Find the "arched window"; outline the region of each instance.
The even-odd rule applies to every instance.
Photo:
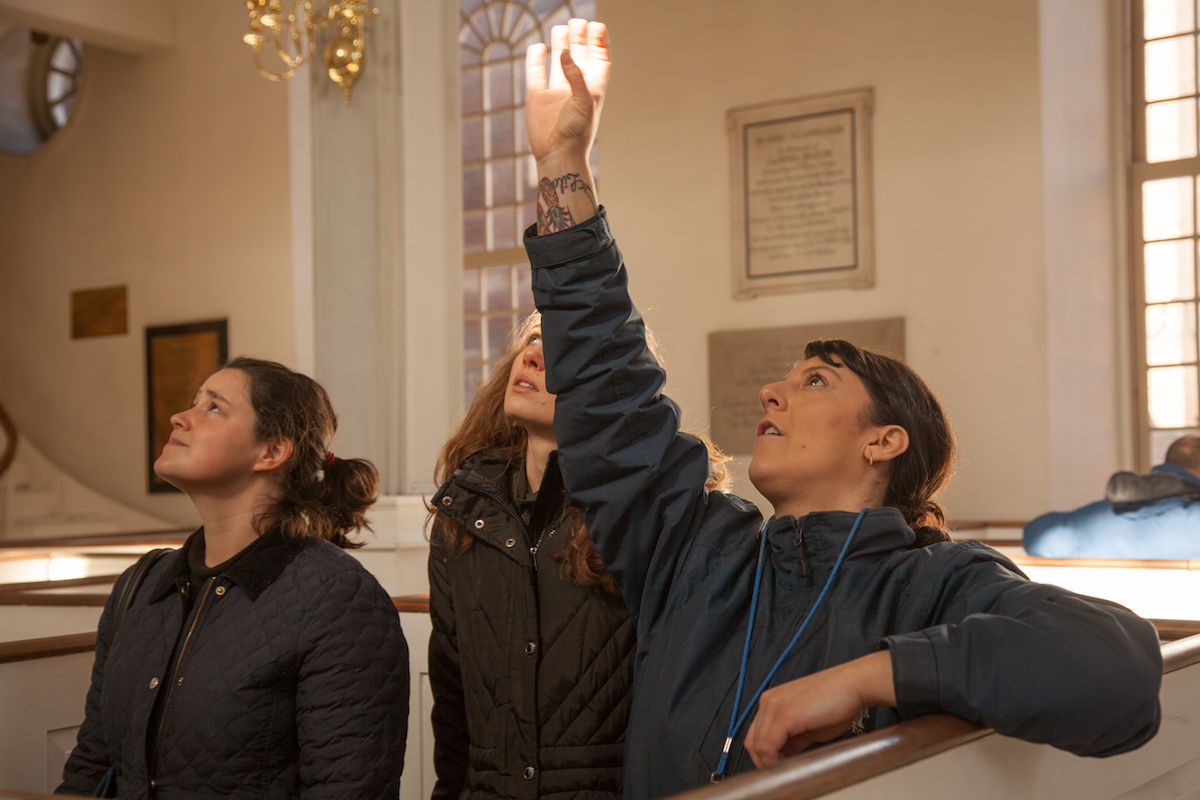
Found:
[[[537,177],[524,128],[524,61],[526,49],[535,42],[549,42],[550,28],[573,17],[595,18],[595,0],[460,0],[460,34],[463,234],[464,398],[469,402],[493,363],[504,353],[511,330],[533,309],[530,269],[522,245],[522,231],[536,220]]]
[[[34,152],[60,128],[66,125],[74,106],[83,52],[82,43],[77,39],[58,37],[25,28],[13,28],[0,38],[0,150],[16,154]]]

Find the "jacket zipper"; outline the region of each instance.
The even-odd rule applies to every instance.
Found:
[[[160,714],[154,742],[154,748],[149,766],[149,777],[152,782],[154,774],[161,735],[173,690],[178,682],[177,678],[183,657],[191,637],[198,623],[211,587],[215,581],[215,576],[207,581],[191,625],[185,638],[176,661],[175,667],[171,674],[171,683]]]
[[[514,520],[520,525],[530,553],[534,572],[538,571],[536,554],[545,532],[545,525],[543,525],[536,541],[531,541],[531,532],[528,526],[518,512],[498,493],[484,487],[471,485],[452,478],[451,482],[467,490],[486,497],[492,500]]]

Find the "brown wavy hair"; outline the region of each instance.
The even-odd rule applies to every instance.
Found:
[[[506,471],[525,468],[526,432],[504,413],[504,400],[513,363],[528,344],[534,332],[541,324],[540,314],[534,310],[510,336],[510,344],[503,357],[492,366],[488,379],[479,389],[467,409],[462,421],[440,451],[435,465],[434,480],[440,486],[468,459],[480,453],[491,453],[507,460]],[[582,586],[598,586],[617,594],[616,587],[594,547],[579,510],[564,502],[564,520],[569,530],[568,542],[554,556],[564,580]],[[474,537],[439,509],[427,502],[431,527],[430,540],[453,556],[461,556],[474,545]],[[726,463],[731,459],[704,435],[691,432],[708,447],[710,474],[706,487],[710,490],[726,491],[732,481]],[[657,356],[657,345],[651,332],[647,329],[647,344]]]
[[[948,419],[940,403],[926,384],[911,368],[896,359],[860,348],[842,339],[809,341],[804,353],[804,359],[815,357],[832,366],[844,366],[863,381],[869,397],[867,416],[874,425],[899,425],[909,434],[909,449],[891,461],[883,505],[898,508],[917,535],[916,547],[953,539],[945,528],[945,510],[935,498],[953,477],[956,461],[956,441]]]
[[[365,514],[377,497],[379,482],[378,472],[370,460],[334,458],[328,447],[337,429],[337,420],[326,392],[314,379],[274,362],[238,356],[222,368],[240,370],[247,378],[250,398],[256,417],[255,433],[260,442],[285,437],[293,443],[293,450],[279,473],[280,496],[253,520],[257,533],[278,528],[286,540],[295,541],[315,537],[326,539],[344,549],[361,547],[365,543],[349,540],[349,534],[368,527]]]

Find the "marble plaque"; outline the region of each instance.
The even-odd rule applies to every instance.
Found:
[[[748,298],[760,293],[843,287],[865,288],[874,285],[869,155],[872,93],[870,89],[733,110],[728,115],[732,168],[734,295]]]

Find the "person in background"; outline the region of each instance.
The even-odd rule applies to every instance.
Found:
[[[1143,475],[1127,471],[1115,473],[1108,482],[1105,499],[1069,512],[1051,512],[1035,518],[1023,530],[1024,549],[1031,555],[1052,558],[1153,559],[1200,559],[1200,436],[1191,433],[1178,439],[1169,446],[1164,462]]]
[[[408,650],[393,603],[378,583],[345,549],[360,546],[349,535],[362,528],[378,487],[378,475],[370,461],[336,458],[329,448],[337,421],[324,389],[310,378],[272,362],[238,357],[203,382],[191,407],[172,416],[173,433],[154,466],[156,473],[189,495],[203,524],[180,548],[159,559],[146,574],[116,634],[111,636],[114,598],[121,596],[132,569],[120,577],[101,617],[85,719],[57,792],[89,795],[104,781],[112,795],[127,798],[316,798],[396,800],[404,759],[409,693]]]
[[[555,397],[546,390],[540,315],[535,312],[524,320],[438,457],[436,476],[441,486],[431,501],[430,604],[432,631],[429,656],[436,779],[434,800],[466,798],[574,798],[621,800],[622,763],[633,673],[635,630],[611,577],[602,566],[578,511],[568,506],[559,469],[553,428]],[[713,451],[709,459],[714,487],[726,479],[725,458]]]
[[[940,403],[916,373],[902,363],[837,340],[812,342],[792,370],[758,392],[763,411],[750,468],[751,481],[775,509],[768,521],[746,500],[707,488],[708,458],[703,442],[680,431],[680,409],[662,393],[666,375],[647,346],[642,319],[628,295],[629,275],[595,191],[588,160],[612,65],[603,24],[574,19],[552,32],[550,61],[540,43],[528,50],[526,126],[540,181],[538,224],[524,236],[545,337],[547,391],[557,394],[554,427],[567,498],[579,510],[638,630],[635,688],[625,753],[625,800],[665,796],[790,756],[817,742],[862,733],[925,714],[946,712],[1028,741],[1048,743],[1080,755],[1111,755],[1139,747],[1159,729],[1162,659],[1155,628],[1120,605],[1031,582],[1003,555],[978,543],[949,541],[937,495],[953,473],[955,440]],[[645,177],[646,209],[672,203],[680,183]],[[650,80],[670,105],[670,86],[690,79],[684,72]],[[691,236],[648,217],[639,222],[659,237]],[[687,37],[685,23],[659,37]]]

